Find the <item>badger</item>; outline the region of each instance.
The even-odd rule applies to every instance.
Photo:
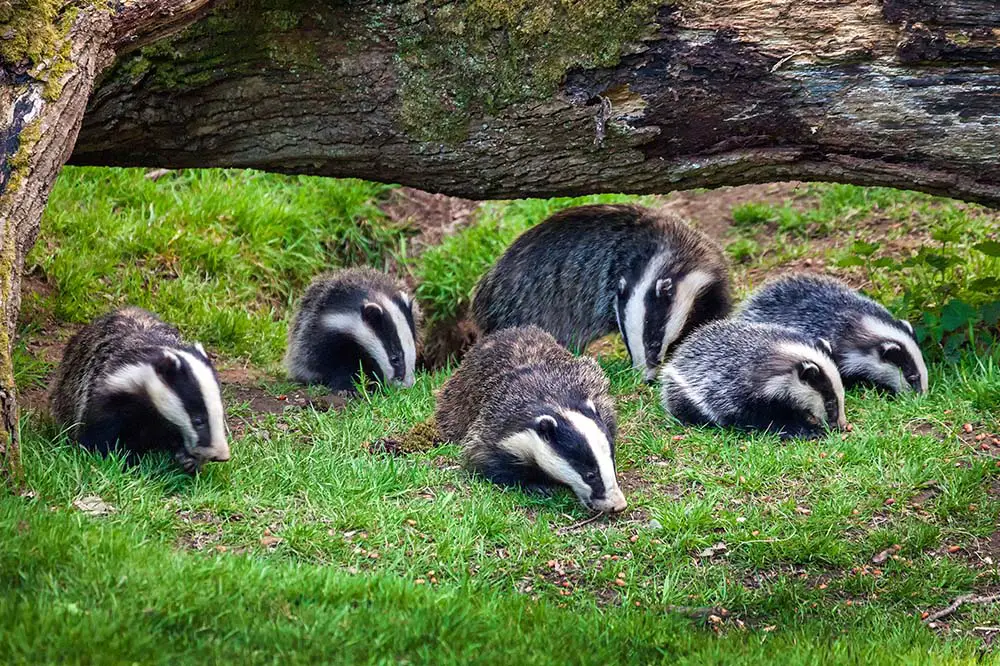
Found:
[[[186,472],[195,473],[204,461],[226,462],[230,457],[219,383],[214,369],[201,344],[184,344],[178,330],[144,309],[126,306],[94,320],[70,339],[59,367],[51,397],[51,409],[54,419],[86,449],[105,454],[117,449],[124,453],[127,462],[134,465],[140,455],[153,450],[167,450]]]
[[[389,276],[369,268],[350,268],[318,276],[309,286],[299,304],[289,330],[285,367],[292,380],[308,384],[322,384],[335,391],[353,391],[357,380],[369,379],[411,387],[414,383],[417,330],[419,309],[413,298]]]
[[[618,484],[615,471],[616,416],[607,378],[598,364],[590,357],[575,357],[546,332],[535,326],[508,328],[482,337],[468,352],[456,372],[439,391],[435,418],[443,438],[462,445],[466,467],[496,483],[544,490],[556,485],[569,486],[585,506],[595,511],[618,512],[626,508],[626,500]]]
[[[731,307],[728,263],[722,250],[712,240],[674,217],[635,205],[591,205],[562,210],[521,235],[478,283],[471,310],[479,329],[486,334],[510,326],[534,324],[551,333],[560,343],[577,352],[598,337],[619,330],[635,367],[644,371],[646,381],[651,381],[669,348],[702,323],[727,315]]]
[[[849,387],[864,383],[875,385],[896,393],[912,390],[919,393],[926,392],[928,385],[928,372],[910,323],[893,317],[886,308],[836,279],[808,274],[796,274],[767,282],[750,296],[738,311],[737,316],[745,321],[779,324],[796,330],[814,339],[825,338],[832,344],[834,357],[845,385]]]
[[[660,376],[663,407],[681,421],[693,425],[710,425],[776,432],[781,437],[819,437],[827,427],[846,428],[843,386],[828,345],[786,327],[728,319],[708,324],[694,331],[677,349],[669,362],[662,367]]]

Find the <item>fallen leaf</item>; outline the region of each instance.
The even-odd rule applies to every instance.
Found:
[[[115,507],[103,501],[101,497],[94,495],[89,495],[76,500],[72,503],[77,509],[89,515],[96,516],[100,516],[107,515],[116,511]]]
[[[703,558],[710,558],[727,552],[728,548],[726,544],[722,542],[720,542],[710,547],[705,549],[698,554],[698,557]]]
[[[795,512],[804,515],[811,515],[811,509],[801,506],[796,506]]]
[[[280,544],[283,540],[282,538],[267,534],[260,539],[260,544],[265,547],[272,547]]]
[[[898,552],[902,547],[898,544],[894,544],[894,545],[877,554],[872,559],[873,564],[881,564],[888,560],[890,556],[891,556]]]

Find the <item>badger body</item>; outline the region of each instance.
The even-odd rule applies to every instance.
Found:
[[[650,381],[668,349],[700,324],[726,315],[731,306],[727,260],[721,249],[712,240],[673,217],[634,205],[593,205],[562,210],[519,236],[476,287],[472,309],[476,323],[485,334],[512,326],[534,324],[551,333],[559,343],[577,352],[598,337],[619,330],[634,364]]]
[[[320,276],[311,283],[299,304],[289,330],[285,365],[291,379],[308,384],[323,384],[333,390],[353,390],[357,380],[364,379],[396,383],[408,387],[414,384],[417,330],[419,311],[411,296],[389,276],[367,268],[351,268]]]
[[[662,399],[664,408],[682,422],[694,425],[710,425],[777,432],[782,437],[818,437],[829,427],[845,428],[843,386],[829,348],[796,331],[774,325],[725,320],[708,324],[693,332],[676,350],[670,361],[661,368]]]
[[[741,307],[736,316],[745,321],[777,324],[794,329],[814,339],[829,340],[840,373],[846,386],[862,383],[874,384],[895,393],[911,390],[925,393],[928,383],[928,372],[911,326],[907,321],[894,318],[886,308],[836,279],[808,274],[796,274],[769,281],[754,292]]]
[[[615,476],[614,455],[616,416],[607,378],[598,364],[591,358],[573,356],[547,333],[535,326],[508,328],[483,337],[466,354],[459,368],[443,387],[437,400],[436,421],[444,439],[462,444],[466,467],[501,485],[543,486],[569,485],[584,505],[599,511],[622,511],[627,504]]]
[[[114,450],[122,450],[133,464],[141,454],[155,450],[168,450],[186,471],[194,473],[204,461],[226,461],[230,457],[219,385],[215,371],[202,346],[185,344],[177,330],[147,311],[133,307],[125,307],[98,318],[75,335],[67,344],[51,396],[51,410],[55,420],[86,448],[104,454]]]

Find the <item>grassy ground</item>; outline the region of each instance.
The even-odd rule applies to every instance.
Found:
[[[433,393],[449,372],[421,373],[414,388],[365,395],[324,412],[325,402],[294,403],[295,389],[274,374],[288,305],[313,271],[364,260],[411,276],[428,308],[453,317],[480,272],[516,233],[568,201],[488,204],[443,244],[414,257],[409,244],[421,226],[395,222],[380,209],[389,192],[376,185],[238,173],[186,173],[151,182],[135,171],[69,170],[61,177],[36,250],[18,357],[18,379],[28,391],[45,383],[60,336],[110,305],[133,300],[157,310],[218,352],[233,435],[233,461],[188,479],[163,460],[149,459],[137,471],[85,454],[63,440],[38,409],[23,421],[25,487],[19,494],[0,494],[0,652],[8,663],[567,663],[963,663],[1000,661],[990,645],[1000,623],[1000,605],[966,606],[929,629],[920,619],[963,593],[1000,593],[1000,364],[996,352],[948,351],[925,332],[934,361],[929,395],[891,400],[864,390],[848,396],[852,432],[813,442],[778,443],[776,438],[683,428],[664,416],[653,389],[639,382],[616,339],[597,347],[620,407],[619,471],[630,506],[624,516],[582,524],[587,515],[569,493],[544,498],[496,488],[462,472],[456,447],[428,442],[411,429],[433,413]],[[763,189],[692,194],[657,202],[695,213],[725,200],[724,215],[695,217],[731,250],[741,286],[788,267],[830,270],[873,290],[900,311],[913,306],[906,294],[935,279],[921,263],[894,268],[872,265],[879,256],[913,257],[926,236],[957,216],[967,221],[962,237],[948,242],[969,260],[938,272],[951,283],[988,277],[997,265],[968,249],[995,236],[996,218],[974,207],[893,191],[818,186],[773,194]],[[370,453],[366,444],[388,436],[400,440],[407,455]],[[880,246],[863,265],[842,261],[859,241]],[[347,220],[365,221],[346,244]],[[989,323],[971,323],[979,338]]]

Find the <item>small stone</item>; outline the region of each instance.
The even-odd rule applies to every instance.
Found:
[[[662,529],[662,524],[656,518],[650,520],[647,524],[647,528],[654,530],[658,530]]]
[[[972,433],[974,428],[973,427],[971,423],[966,423],[962,426],[965,433]]]
[[[624,587],[626,586],[626,582],[625,580],[621,578],[617,578],[616,580],[615,578],[614,584],[620,587]]]
[[[426,580],[423,578],[418,578],[413,581],[417,585],[422,585],[426,583]]]
[[[894,505],[897,501],[893,498],[888,498],[884,501],[884,505],[889,506]]]

